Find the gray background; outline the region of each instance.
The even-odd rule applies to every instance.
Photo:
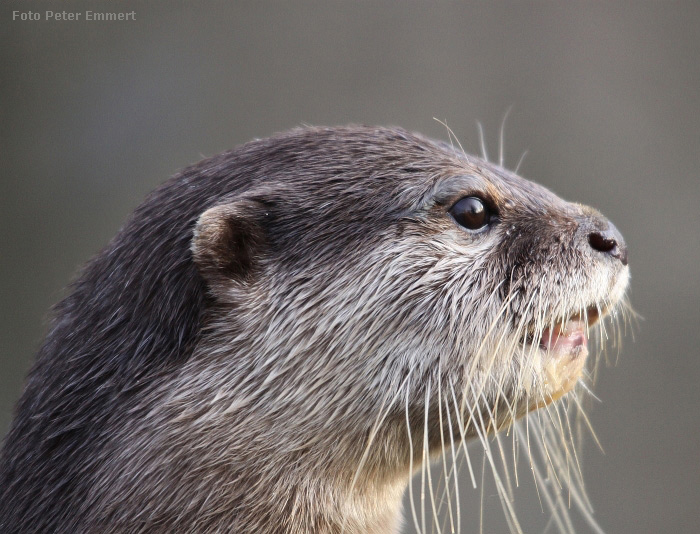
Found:
[[[25,376],[45,331],[48,311],[80,264],[99,251],[148,191],[183,166],[248,140],[304,123],[330,125],[352,122],[398,125],[444,139],[447,133],[432,117],[447,120],[469,152],[479,151],[475,119],[483,121],[492,156],[496,152],[499,124],[507,108],[513,106],[506,129],[506,163],[512,168],[523,150],[530,150],[520,172],[568,199],[594,205],[613,220],[629,241],[632,303],[643,318],[634,341],[628,336],[617,365],[602,368],[595,390],[603,402],[592,407],[591,418],[606,454],[589,443],[584,447],[584,473],[598,519],[609,533],[697,532],[700,506],[699,402],[700,362],[699,206],[700,130],[700,7],[696,4],[652,3],[617,4],[493,3],[470,6],[411,4],[234,4],[144,2],[4,2],[0,8],[0,124],[1,215],[0,434],[5,433]],[[12,21],[12,9],[43,11],[47,9],[136,11],[136,21],[113,23]],[[537,500],[519,507],[526,532],[543,531]],[[486,506],[496,509],[484,532],[504,532],[499,507],[488,493]],[[465,494],[465,517],[479,510],[479,492]]]

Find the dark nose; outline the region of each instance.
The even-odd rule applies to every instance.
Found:
[[[619,259],[623,265],[628,265],[628,254],[626,245],[622,236],[612,223],[608,222],[605,230],[596,229],[588,234],[588,241],[590,245],[594,250],[608,254],[615,258]]]

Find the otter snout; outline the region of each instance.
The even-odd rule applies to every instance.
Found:
[[[601,215],[598,214],[582,218],[578,231],[579,235],[593,250],[610,256],[619,260],[623,266],[627,266],[628,262],[628,250],[623,237],[614,224]]]

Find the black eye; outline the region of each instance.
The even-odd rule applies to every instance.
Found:
[[[459,225],[471,230],[477,230],[489,224],[491,217],[491,212],[480,198],[472,196],[463,198],[456,202],[449,211]]]

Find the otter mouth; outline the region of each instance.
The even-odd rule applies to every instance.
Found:
[[[544,352],[554,356],[587,354],[588,336],[589,329],[607,314],[607,309],[601,309],[597,306],[589,306],[582,315],[579,311],[571,315],[565,320],[556,322],[554,325],[546,327],[536,338],[535,327],[531,327],[524,340],[527,344],[536,346]]]
[[[607,310],[600,310],[596,305],[587,308],[583,314],[579,313],[572,314],[566,319],[544,329],[537,340],[533,333],[529,338],[530,344],[539,348],[542,358],[538,360],[543,389],[542,393],[543,399],[534,402],[531,408],[540,408],[558,399],[573,389],[575,385],[583,374],[585,363],[588,353],[588,330],[600,320]]]
[[[579,313],[571,315],[566,321],[557,323],[552,327],[545,328],[538,342],[538,346],[542,351],[558,354],[570,354],[584,350],[587,351],[588,337],[588,329],[598,322],[600,318],[600,313],[597,307],[587,307],[584,317]]]

